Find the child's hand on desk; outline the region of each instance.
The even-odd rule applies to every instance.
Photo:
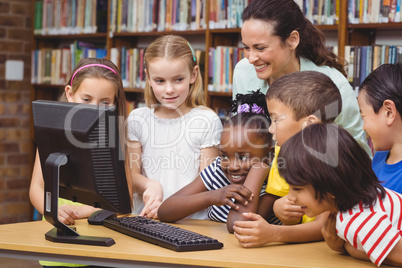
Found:
[[[345,241],[338,236],[336,230],[336,214],[332,213],[328,215],[328,217],[324,226],[322,227],[321,232],[328,246],[332,249],[339,252],[345,252]]]
[[[221,188],[214,191],[212,195],[211,194],[212,204],[213,204],[217,206],[226,205],[230,206],[232,209],[236,209],[236,210],[240,207],[232,201],[232,198],[241,203],[245,205],[247,205],[249,200],[253,199],[253,194],[249,189],[244,186],[240,185],[231,184]]]
[[[275,241],[274,237],[275,233],[273,230],[274,227],[266,221],[258,214],[253,213],[249,212],[242,215],[250,221],[235,221],[234,226],[235,236],[238,240],[240,245],[247,248],[250,247],[254,247],[266,244],[267,243]]]
[[[301,207],[294,204],[294,202],[288,199],[286,195],[276,200],[273,207],[274,212],[276,216],[280,219],[283,224],[288,225],[292,225],[300,223],[302,217],[303,217],[304,213]]]
[[[61,205],[58,209],[58,218],[60,222],[70,225],[75,224],[75,220],[78,219],[79,219],[79,215],[77,211],[70,205],[64,204],[65,205]]]
[[[163,197],[163,190],[162,186],[159,182],[150,179],[146,185],[146,189],[143,193],[143,201],[145,205],[140,214],[140,216],[143,216],[149,218],[158,218],[157,212],[159,207],[161,204]]]

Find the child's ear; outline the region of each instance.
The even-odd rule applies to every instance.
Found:
[[[73,98],[72,100],[73,94],[72,87],[69,85],[68,84],[65,88],[65,94],[68,101],[69,102],[73,102]]]
[[[397,114],[397,110],[395,104],[392,100],[388,100],[388,99],[383,102],[383,105],[386,121],[387,124],[390,125],[393,123]]]
[[[198,75],[199,66],[197,64],[193,69],[191,76],[190,83],[191,84],[193,84],[195,82]]]
[[[314,115],[311,115],[307,116],[307,117],[303,123],[302,128],[304,128],[309,125],[315,124],[321,122],[319,118],[318,120],[318,117]]]

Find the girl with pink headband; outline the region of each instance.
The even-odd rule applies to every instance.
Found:
[[[84,58],[77,64],[72,72],[72,76],[65,88],[61,100],[70,102],[83,103],[98,105],[114,105],[121,119],[120,130],[124,129],[124,120],[126,116],[126,105],[125,94],[120,74],[116,66],[110,61],[105,59],[89,58]],[[74,224],[76,219],[86,218],[98,209],[91,206],[85,205],[60,198],[59,203],[58,216],[59,220],[65,224]],[[29,193],[31,202],[36,209],[43,215],[44,211],[44,185],[42,172],[38,153],[37,151],[34,165]],[[57,263],[44,261],[40,261],[40,264],[47,267],[77,267],[86,265],[81,265],[66,263]],[[128,187],[131,192],[131,180],[128,178]],[[124,130],[120,133],[124,134]]]

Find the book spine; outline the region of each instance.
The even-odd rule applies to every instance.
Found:
[[[107,31],[107,15],[108,1],[106,0],[97,0],[96,15],[96,32],[102,33],[106,33]]]
[[[34,28],[34,34],[37,35],[41,34],[42,32],[42,25],[43,15],[42,17],[43,11],[43,1],[36,1],[35,4],[35,11]]]

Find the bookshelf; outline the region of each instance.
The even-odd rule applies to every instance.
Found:
[[[346,69],[348,74],[348,79],[352,86],[356,89],[368,74],[380,65],[386,63],[394,63],[402,60],[402,22],[400,14],[400,6],[401,2],[396,0],[386,1],[381,1],[375,0],[367,2],[361,1],[342,0],[343,4],[348,8],[346,13],[342,36],[344,39],[342,42],[343,49],[342,54],[349,63]]]
[[[242,10],[236,6],[225,13],[222,12],[221,4],[226,2],[219,0],[159,0],[145,1],[123,0],[88,0],[84,1],[72,0],[33,0],[35,8],[38,4],[42,9],[42,14],[34,8],[35,19],[33,27],[33,50],[50,49],[56,49],[67,47],[72,43],[76,42],[96,44],[106,50],[106,57],[111,59],[115,56],[110,52],[115,48],[120,54],[122,49],[141,48],[145,49],[147,45],[161,35],[172,34],[180,35],[188,39],[195,49],[204,51],[200,58],[204,66],[202,71],[205,88],[204,92],[209,106],[214,109],[229,107],[231,95],[230,87],[218,90],[212,83],[211,79],[208,75],[214,61],[209,56],[210,50],[219,46],[226,47],[239,47],[241,41],[240,30],[241,24],[238,20]],[[306,6],[312,1],[304,0],[295,0],[304,11],[307,18],[320,23],[317,27],[323,31],[324,35],[335,36],[338,54],[350,61],[350,56],[345,55],[345,48],[349,51],[348,46],[371,46],[376,44],[376,33],[387,31],[402,31],[402,22],[381,22],[387,20],[380,18],[379,22],[370,22],[374,19],[363,19],[365,13],[376,9],[363,6],[367,1],[346,0],[316,1],[323,8],[318,8],[318,12],[337,12],[329,19],[313,13],[313,8]],[[49,99],[56,99],[64,87],[64,83],[43,82],[33,80],[32,87],[32,99],[44,98]],[[128,100],[141,101],[143,89],[135,83],[125,87]],[[46,8],[47,14],[59,14],[60,20],[50,19],[43,19],[44,5],[49,4],[54,9]],[[176,9],[170,8],[170,15],[166,14],[162,17],[154,15],[176,4]],[[166,23],[166,16],[173,17],[175,12],[177,18],[175,22]],[[66,9],[71,15],[73,10],[79,10],[83,10],[69,17],[62,14]],[[399,2],[391,0],[388,9],[388,15],[393,9],[392,4]],[[72,27],[73,20],[80,21],[80,27]],[[323,4],[328,2],[332,4],[332,9],[328,9]],[[361,16],[352,18],[352,10]],[[134,8],[142,11],[137,13],[129,13]],[[356,12],[358,8],[367,8],[362,11]],[[243,5],[247,5],[248,1],[240,1]],[[369,3],[381,3],[377,0],[374,0]],[[185,2],[185,6],[179,6],[181,2]],[[71,3],[78,5],[72,9]],[[150,22],[147,27],[144,21]],[[42,19],[41,24],[37,17]],[[368,23],[360,23],[364,20]],[[233,62],[231,68],[235,67]]]

